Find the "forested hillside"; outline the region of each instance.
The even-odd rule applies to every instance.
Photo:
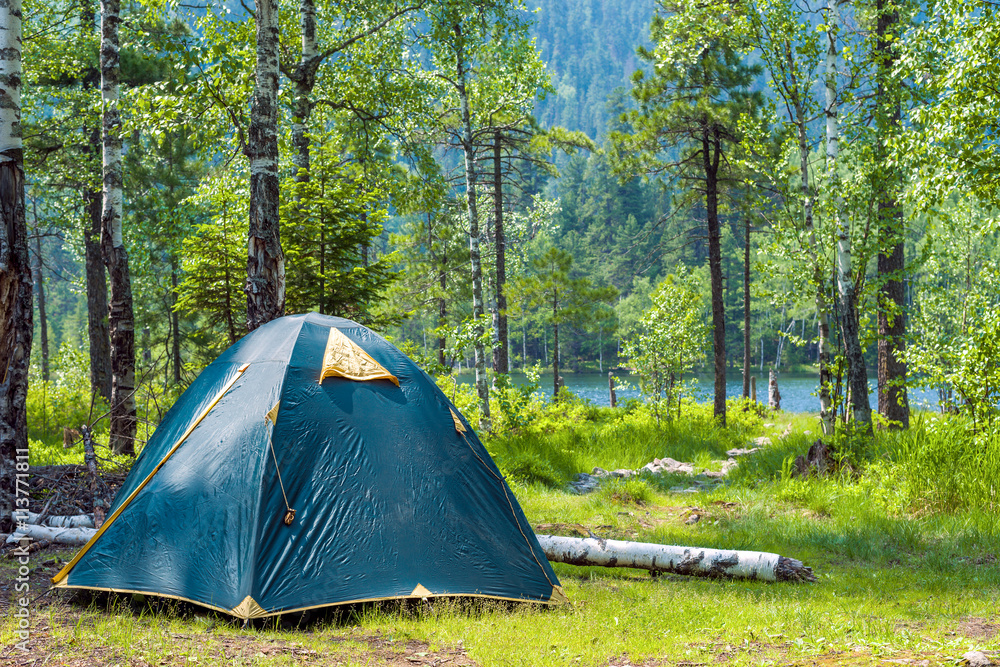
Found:
[[[532,31],[541,57],[548,69],[554,90],[536,105],[536,117],[543,126],[557,125],[582,131],[599,142],[606,134],[608,121],[615,113],[608,108],[608,98],[618,88],[626,90],[630,87],[631,75],[641,65],[635,51],[638,44],[649,44],[648,31],[654,8],[654,0],[625,0],[621,2],[606,0],[537,0],[536,23]]]

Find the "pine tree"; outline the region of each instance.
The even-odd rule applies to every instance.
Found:
[[[749,90],[760,69],[745,64],[733,46],[720,36],[692,37],[707,34],[696,29],[703,17],[692,5],[683,5],[680,12],[667,14],[667,7],[661,4],[661,11],[653,19],[651,33],[656,46],[654,52],[640,46],[637,53],[651,65],[651,74],[639,69],[633,77],[633,95],[639,108],[625,116],[633,131],[612,133],[612,157],[616,170],[629,176],[643,174],[665,180],[677,180],[703,191],[707,223],[711,285],[714,371],[714,415],[721,425],[726,425],[726,338],[719,196],[730,183],[728,158],[740,139],[738,120],[741,114],[755,115],[762,102],[761,96]]]

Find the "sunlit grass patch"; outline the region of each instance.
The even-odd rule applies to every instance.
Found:
[[[791,477],[786,464],[820,438],[816,416],[740,415],[725,432],[712,423],[707,408],[692,407],[689,420],[657,425],[643,411],[588,411],[573,407],[566,414],[580,420],[486,440],[532,526],[549,525],[556,532],[687,546],[768,551],[805,561],[820,579],[816,584],[775,584],[669,576],[653,577],[641,570],[553,565],[572,603],[564,608],[444,599],[416,605],[372,605],[320,616],[301,625],[290,617],[244,627],[240,622],[193,607],[113,596],[101,604],[53,603],[47,650],[64,663],[93,659],[91,664],[398,665],[446,661],[450,664],[594,666],[630,664],[866,664],[885,659],[929,659],[932,664],[953,664],[968,649],[1000,652],[1000,520],[974,476],[990,472],[990,461],[969,463],[985,442],[961,441],[962,423],[942,423],[845,443],[849,464],[826,476]],[[593,467],[634,469],[663,456],[696,463],[696,469],[718,465],[728,448],[752,445],[761,436],[771,440],[760,452],[742,458],[727,483],[692,494],[671,491],[694,483],[688,475],[648,476],[606,480],[600,491],[581,496],[568,493],[564,485],[576,472],[589,472]],[[9,620],[0,635],[10,634]]]

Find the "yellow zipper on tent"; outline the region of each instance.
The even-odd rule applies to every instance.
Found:
[[[132,501],[174,453],[242,375],[250,364],[246,363],[238,369],[237,373],[222,389],[191,425],[187,429],[172,448],[149,474],[118,508],[102,525],[92,538],[86,543],[76,555],[52,580],[53,585],[57,585],[66,578],[71,570],[104,532]]]

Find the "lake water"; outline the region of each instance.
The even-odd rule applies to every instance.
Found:
[[[789,412],[819,412],[817,376],[789,376],[778,376],[782,410]],[[570,374],[563,375],[567,387],[572,393],[597,405],[609,406],[608,379],[606,374]],[[630,374],[616,375],[616,391],[619,402],[629,398],[639,398],[638,377]],[[910,388],[908,394],[912,408],[937,409],[938,401],[937,392]],[[698,376],[694,392],[699,402],[711,402],[714,383],[712,376]],[[732,376],[727,379],[727,396],[732,398],[742,396],[742,377]],[[757,378],[757,401],[767,403],[767,374]],[[540,391],[548,398],[552,393],[552,375],[542,375]],[[460,382],[471,384],[475,381],[472,373],[461,373]],[[520,385],[526,383],[525,375],[513,372],[512,380]],[[873,409],[877,407],[877,395],[872,391],[870,401]],[[877,382],[875,378],[869,378],[869,387],[875,387]]]

